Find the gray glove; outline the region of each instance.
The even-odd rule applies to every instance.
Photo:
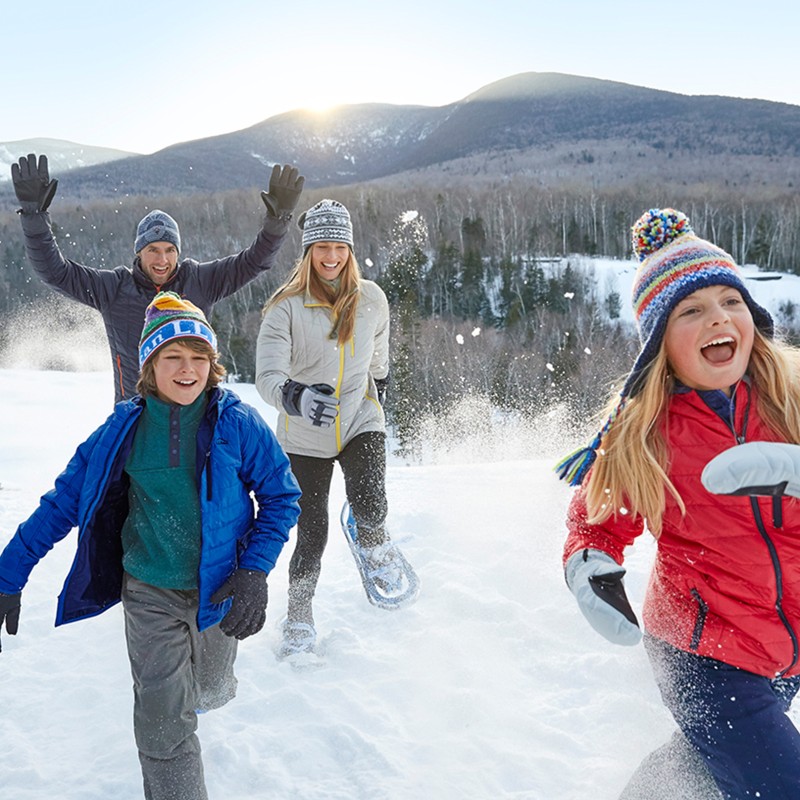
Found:
[[[276,164],[273,168],[269,183],[269,193],[261,191],[261,197],[267,209],[269,215],[279,219],[290,220],[293,212],[298,202],[304,186],[304,177],[300,176],[297,168],[285,164],[282,168]]]
[[[284,409],[290,416],[301,416],[307,419],[316,427],[329,427],[335,420],[338,413],[339,399],[334,396],[336,390],[328,384],[315,384],[310,386],[291,380],[287,380],[282,387]]]
[[[572,555],[566,563],[565,574],[567,584],[576,598],[581,611],[594,629],[612,643],[624,645],[637,645],[642,637],[638,622],[627,598],[622,579],[626,571],[608,555],[597,549],[584,549]]]
[[[734,446],[724,451],[707,463],[701,475],[701,483],[711,494],[787,496],[800,497],[800,445],[783,443],[756,441]]]
[[[46,155],[41,155],[37,163],[36,154],[30,154],[26,157],[19,158],[19,163],[12,163],[11,168],[12,181],[16,195],[21,205],[18,213],[31,214],[47,210],[55,194],[58,181],[49,177],[48,160]]]
[[[6,630],[9,635],[17,635],[21,604],[21,593],[10,595],[0,593],[0,631],[5,620]],[[0,651],[3,649],[0,644]]]
[[[231,608],[219,624],[223,633],[241,640],[259,632],[265,623],[268,598],[268,590],[265,573],[258,570],[240,569],[235,570],[226,581],[210,598],[212,603],[220,603],[228,597],[233,597]]]

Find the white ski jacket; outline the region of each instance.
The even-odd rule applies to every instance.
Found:
[[[331,306],[306,297],[298,296],[286,298],[270,308],[263,318],[258,337],[256,356],[256,387],[262,398],[280,411],[276,434],[286,453],[324,458],[334,457],[356,436],[364,432],[385,430],[385,419],[374,381],[388,376],[389,314],[388,301],[382,289],[372,281],[361,280],[353,337],[343,346],[329,336],[332,327]],[[309,385],[323,383],[331,385],[340,401],[339,412],[334,424],[327,428],[315,427],[304,417],[287,415],[283,409],[281,388],[288,379]]]

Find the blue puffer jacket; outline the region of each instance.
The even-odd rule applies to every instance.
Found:
[[[198,624],[200,631],[219,622],[228,611],[231,601],[213,605],[209,599],[236,567],[270,572],[299,515],[299,490],[287,458],[273,434],[257,411],[226,389],[214,389],[197,436],[197,467],[202,519]],[[80,446],[50,492],[43,496],[36,511],[19,528],[0,556],[0,593],[19,593],[37,562],[75,527],[79,527],[77,551],[59,599],[55,625],[97,615],[119,601],[123,574],[121,529],[128,512],[128,481],[124,468],[144,401],[139,397],[117,404],[111,416]]]

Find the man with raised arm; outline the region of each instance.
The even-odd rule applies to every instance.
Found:
[[[138,348],[144,311],[159,291],[170,290],[188,299],[209,316],[214,303],[232,294],[273,265],[303,188],[304,179],[295,167],[274,165],[267,190],[260,193],[267,210],[262,226],[251,245],[238,253],[206,262],[183,258],[179,227],[171,215],[157,209],[150,212],[138,223],[134,243],[134,258],[131,266],[101,269],[83,265],[64,256],[56,243],[47,210],[56,192],[57,181],[49,177],[47,156],[30,154],[12,165],[12,182],[20,204],[19,213],[28,257],[37,275],[56,291],[98,310],[102,315],[112,356],[115,385],[115,402],[134,396],[139,375]]]

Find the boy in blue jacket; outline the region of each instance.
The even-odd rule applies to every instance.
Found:
[[[258,412],[218,385],[225,373],[217,358],[216,336],[201,310],[172,292],[162,292],[148,305],[139,350],[141,373],[135,398],[117,404],[111,416],[79,447],[63,473],[0,554],[0,621],[12,635],[17,632],[21,592],[35,564],[77,525],[77,551],[58,602],[56,625],[96,615],[122,600],[128,651],[134,682],[134,728],[147,800],[176,798],[207,799],[197,728],[197,711],[221,707],[236,694],[233,667],[238,641],[258,632],[266,621],[267,577],[298,518],[300,492],[284,452]]]

